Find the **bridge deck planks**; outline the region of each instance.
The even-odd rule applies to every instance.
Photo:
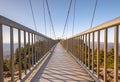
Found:
[[[60,44],[57,44],[57,45],[54,52],[48,59],[45,63],[40,69],[37,73],[32,79],[31,82],[92,82],[94,81],[86,71],[69,55],[71,54],[69,54],[64,50]]]

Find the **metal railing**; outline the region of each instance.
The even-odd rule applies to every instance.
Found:
[[[114,62],[113,60],[114,65],[113,72],[113,76],[112,74],[113,79],[109,80],[110,81],[118,82],[119,78],[118,80],[118,62],[119,64],[118,60],[119,56],[118,53],[119,55],[118,51],[119,52],[118,48],[119,44],[119,33],[120,21],[120,17],[119,17],[115,19],[98,26],[88,30],[76,35],[69,38],[65,40],[61,41],[62,45],[81,61],[85,68],[87,69],[92,73],[90,74],[97,76],[95,77],[99,79],[100,81],[101,77],[103,77],[102,81],[107,82],[108,80],[108,75],[109,75],[107,71],[107,65],[108,49],[108,29],[113,28],[114,32],[114,37],[113,37],[114,43],[113,43],[114,45],[113,50],[114,48],[113,56]],[[104,44],[103,51],[103,56],[101,56],[100,49],[101,51],[100,47],[101,41],[100,43],[101,39],[100,36],[101,36],[103,35],[102,39],[103,38],[104,38],[103,43]],[[102,68],[100,62],[103,61],[103,66]],[[101,68],[103,72],[102,75],[100,74],[101,70]],[[103,34],[99,32],[103,31]],[[96,37],[96,43],[95,40],[95,35]],[[96,51],[95,48],[95,43],[96,45]],[[112,37],[112,36],[110,37],[111,39]]]
[[[45,53],[49,51],[55,44],[56,43],[55,40],[52,39],[33,30],[22,25],[17,23],[2,16],[0,16],[0,82],[4,82],[5,78],[4,71],[5,73],[4,69],[5,69],[4,65],[3,52],[4,52],[3,47],[4,44],[3,39],[4,38],[3,34],[3,30],[4,26],[8,26],[10,30],[10,43],[9,41],[10,47],[10,56],[9,63],[10,61],[10,66],[9,66],[10,68],[9,73],[10,71],[10,75],[7,79],[9,78],[10,79],[6,81],[8,82],[9,81],[15,82],[13,81],[19,80],[23,78],[23,74],[25,76],[39,60],[43,57]],[[18,40],[17,45],[18,43],[18,47],[15,51],[17,52],[14,52],[14,37],[15,39],[14,35],[17,33],[14,34],[14,29],[18,30],[17,31],[18,38],[17,38]],[[23,42],[22,40],[21,38],[23,38]],[[18,76],[17,78],[16,80],[16,76]],[[14,70],[19,69],[16,71]],[[9,33],[7,30],[6,33],[8,32]],[[23,37],[22,35],[23,33]],[[16,56],[16,60],[15,58]]]

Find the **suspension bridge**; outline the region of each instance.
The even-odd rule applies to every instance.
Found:
[[[76,0],[75,0],[74,4],[73,25],[72,32],[72,36],[68,38],[64,39],[65,38],[58,40],[56,38],[56,33],[54,29],[54,26],[51,14],[49,7],[48,1],[46,0],[46,4],[52,29],[55,40],[49,37],[38,32],[37,29],[35,18],[32,5],[31,0],[29,0],[32,15],[35,28],[35,30],[29,28],[3,16],[0,16],[0,82],[119,82],[120,80],[119,59],[119,33],[120,21],[120,17],[118,17],[102,24],[95,27],[93,27],[93,23],[98,0],[96,0],[96,1],[92,18],[91,22],[90,29],[75,35],[73,35],[74,33],[75,11]],[[5,32],[5,30],[3,30],[6,25],[10,30],[9,29],[10,36],[10,44],[9,42],[10,50],[10,56],[9,60],[4,60],[4,44],[3,39],[4,37],[3,32]],[[112,36],[108,34],[109,29],[110,29],[112,28],[114,32],[114,36],[113,51],[108,51],[109,47],[108,36]],[[67,28],[67,25],[70,11],[72,3],[73,0],[70,0],[70,2],[63,31],[62,36],[63,37],[65,36],[65,32]],[[17,30],[17,38],[18,42],[17,44],[18,48],[15,48],[15,30]],[[101,51],[101,37],[102,35],[104,39],[103,44],[103,51]],[[108,59],[110,57],[112,58],[110,63],[114,64],[110,67],[109,68]],[[44,18],[45,28],[46,30],[46,22],[45,11],[44,12]],[[43,8],[45,9],[45,3],[43,3]],[[45,30],[45,34],[46,34],[47,31]],[[100,32],[103,31],[102,33]],[[8,65],[9,62],[9,67]]]

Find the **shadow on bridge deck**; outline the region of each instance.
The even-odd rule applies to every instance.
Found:
[[[74,60],[72,56],[65,51],[62,47],[61,44],[57,44],[57,45],[52,55],[51,54],[48,58],[36,74],[36,75],[31,78],[31,82],[92,82],[94,81],[88,73]]]

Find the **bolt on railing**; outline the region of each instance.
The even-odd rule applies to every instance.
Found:
[[[55,45],[56,41],[48,37],[37,32],[22,25],[17,23],[2,16],[0,16],[0,82],[9,81],[15,82],[14,81],[23,79],[23,73],[24,75],[24,76],[29,72],[44,55],[46,53]],[[3,56],[4,51],[3,46],[4,45],[3,38],[4,38],[3,33],[4,26],[5,26],[9,27],[10,31],[10,43],[9,41],[10,47],[10,57],[7,63],[10,63],[10,67],[9,65],[10,70],[5,71],[6,67],[5,69],[6,64],[4,64],[4,60]],[[18,40],[17,45],[18,43],[18,47],[15,51],[17,52],[14,52],[14,48],[15,48],[14,46],[15,42],[14,44],[15,36],[13,35],[18,35]],[[17,30],[17,34],[14,34],[14,30],[16,29]],[[7,32],[9,33],[8,31],[4,31],[7,33]],[[5,74],[8,73],[10,74]],[[23,41],[22,40],[23,37]],[[23,36],[22,35],[23,33]]]
[[[96,77],[99,81],[102,77],[102,81],[107,82],[107,81],[111,81],[118,82],[119,79],[118,78],[118,69],[119,71],[118,66],[118,59],[120,56],[118,54],[119,50],[118,49],[119,43],[118,38],[119,40],[119,33],[120,21],[120,17],[119,17],[115,19],[98,26],[88,30],[76,35],[69,38],[65,40],[62,40],[61,43],[66,49],[67,47],[65,46],[69,46],[68,47],[67,51],[68,50],[77,58],[78,58],[85,68],[89,70],[92,75],[96,74],[95,78]],[[115,60],[113,61],[114,65],[112,69],[112,72],[111,72],[113,75],[108,74],[109,70],[108,72],[107,67],[108,63],[107,65],[108,58],[107,60],[108,54],[108,29],[110,28],[114,28],[114,43],[113,47],[114,51],[112,55],[114,56],[112,58]],[[103,43],[104,41],[103,54],[100,48],[101,44],[100,46],[101,42],[100,43],[101,38],[99,38],[103,35],[99,32],[104,31],[104,37],[101,37],[104,38]],[[107,79],[111,77],[107,77],[110,75],[113,78],[111,79]],[[101,75],[101,70],[102,71],[105,71],[103,72],[102,73]],[[96,44],[96,48],[95,50],[95,46]],[[103,63],[101,66],[101,62]],[[96,39],[96,43],[95,40],[95,38]],[[111,36],[110,38],[112,38]],[[96,38],[95,37],[96,35]],[[101,56],[102,55],[104,56]],[[104,67],[101,67],[102,66]],[[120,79],[120,76],[119,77]]]

